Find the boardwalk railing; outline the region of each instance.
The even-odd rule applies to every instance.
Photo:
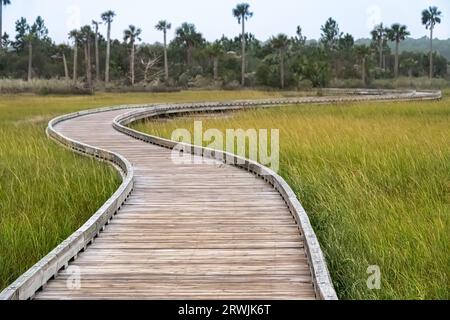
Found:
[[[47,135],[75,152],[94,157],[102,161],[107,161],[119,170],[123,177],[123,182],[115,193],[84,225],[46,256],[27,271],[12,284],[0,293],[0,300],[24,300],[32,298],[36,292],[46,285],[48,281],[58,274],[60,270],[68,267],[69,263],[93,241],[118,211],[132,192],[134,183],[134,172],[131,163],[121,155],[73,140],[58,132],[54,127],[64,121],[91,114],[115,110],[141,108],[147,108],[143,110],[129,112],[115,119],[113,125],[118,131],[140,140],[167,148],[173,148],[180,143],[141,133],[126,127],[130,123],[143,119],[166,114],[172,114],[190,112],[205,112],[262,107],[270,107],[280,105],[313,103],[317,104],[366,101],[391,101],[436,100],[442,98],[441,91],[423,91],[419,92],[407,90],[401,91],[391,90],[387,91],[379,90],[332,90],[327,93],[337,95],[330,97],[310,97],[248,101],[219,102],[169,105],[133,105],[96,109],[74,113],[56,118],[50,121],[47,130]],[[253,161],[241,158],[235,155],[218,150],[212,150],[199,146],[185,145],[191,153],[200,156],[213,157],[226,163],[240,167],[259,176],[274,187],[281,195],[295,218],[304,237],[310,266],[317,296],[321,299],[337,299],[320,245],[312,228],[308,216],[288,184],[278,175],[271,170]],[[342,94],[350,94],[353,96],[342,96]]]

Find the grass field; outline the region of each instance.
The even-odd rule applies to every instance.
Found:
[[[48,121],[55,116],[79,110],[103,106],[151,102],[188,101],[257,98],[263,98],[278,94],[250,91],[236,92],[198,91],[167,94],[99,94],[92,96],[48,96],[22,95],[0,95],[0,286],[0,290],[9,284],[51,250],[80,226],[96,211],[115,190],[120,183],[120,178],[116,172],[108,166],[81,156],[76,155],[47,139],[44,131]]]
[[[202,117],[204,129],[213,128],[222,129],[253,128],[280,129],[281,156],[281,174],[294,189],[308,212],[325,253],[338,295],[345,299],[450,299],[450,92],[446,92],[446,98],[439,102],[376,103],[349,103],[341,105],[317,106],[311,105],[278,107],[273,109],[241,111],[225,117],[206,119]],[[170,139],[173,130],[177,128],[193,129],[193,117],[135,124],[133,128]],[[368,276],[367,267],[374,264],[381,268],[381,290],[368,290],[366,283]]]

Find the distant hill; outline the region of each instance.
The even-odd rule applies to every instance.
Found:
[[[400,47],[400,51],[407,51],[423,53],[429,53],[429,47],[430,43],[428,37],[424,37],[417,39],[409,38],[404,41],[402,41]],[[433,46],[434,50],[438,52],[448,60],[450,61],[450,39],[444,40],[435,39],[433,42]],[[365,39],[360,39],[355,42],[358,44],[370,44],[372,40],[367,38]],[[391,49],[395,51],[395,44],[390,42]]]
[[[429,45],[430,45],[428,37],[423,37],[418,39],[409,38],[401,42],[400,48],[400,52],[406,51],[424,53],[429,53]],[[433,46],[434,50],[438,52],[443,56],[450,62],[450,39],[444,40],[435,39],[433,42]],[[362,45],[360,44],[370,45],[371,39],[367,38],[357,39],[356,44]],[[318,42],[318,40],[312,39],[308,39],[306,44],[314,44]],[[395,44],[392,42],[389,45],[394,53],[395,48]]]

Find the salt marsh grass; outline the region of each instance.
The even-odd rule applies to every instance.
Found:
[[[234,112],[226,117],[209,118],[193,116],[189,118],[144,122],[133,125],[135,129],[169,138],[175,128],[192,129],[194,119],[202,120],[204,129],[280,129],[280,158],[281,174],[293,188],[309,214],[326,256],[335,286],[340,297],[346,299],[450,299],[450,92],[446,91],[446,97],[438,102],[349,103],[337,105],[312,105],[290,106]],[[369,290],[366,283],[368,277],[367,268],[375,264],[381,268],[381,290]]]

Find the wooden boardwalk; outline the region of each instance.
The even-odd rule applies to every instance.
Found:
[[[67,137],[80,142],[121,154],[132,163],[135,171],[135,187],[130,197],[119,213],[87,250],[79,255],[68,270],[63,270],[40,291],[36,294],[35,299],[316,299],[313,280],[299,229],[285,202],[279,193],[263,180],[243,170],[211,160],[202,159],[202,164],[175,164],[171,159],[171,150],[140,141],[115,131],[112,126],[113,119],[126,111],[116,110],[83,116],[59,123],[55,129]],[[79,271],[80,281],[79,286],[71,287],[74,271]]]
[[[83,111],[58,117],[50,121],[47,131],[48,136],[75,152],[96,157],[114,164],[125,175],[122,183],[116,192],[86,223],[0,293],[0,300],[53,299],[318,299],[333,300],[337,299],[321,248],[307,215],[293,191],[283,178],[260,164],[218,151],[213,154],[219,161],[205,159],[212,154],[204,148],[189,146],[186,152],[199,155],[192,164],[176,164],[172,158],[172,148],[176,147],[176,142],[146,135],[125,127],[128,122],[159,115],[217,111],[309,103],[320,104],[369,101],[424,101],[442,99],[442,92],[434,91],[353,89],[349,90],[329,89],[328,96],[168,105],[126,106]]]

